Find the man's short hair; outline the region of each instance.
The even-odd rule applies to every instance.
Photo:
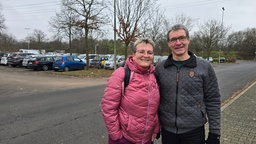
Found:
[[[170,30],[168,31],[167,36],[167,41],[169,41],[169,33],[172,31],[174,31],[182,29],[185,31],[186,35],[186,36],[189,40],[189,31],[188,30],[184,25],[180,24],[175,24],[177,25],[172,26]]]

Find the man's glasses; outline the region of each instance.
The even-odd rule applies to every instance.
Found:
[[[187,38],[186,36],[181,36],[176,38],[172,38],[168,41],[172,43],[178,42],[176,41],[179,40],[180,42],[184,42]]]
[[[137,53],[141,55],[148,54],[146,55],[152,56],[154,54],[153,51],[149,51],[141,50],[136,50]]]

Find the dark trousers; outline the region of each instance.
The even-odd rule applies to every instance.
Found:
[[[197,128],[193,130],[182,134],[178,134],[172,133],[163,129],[162,130],[162,144],[204,144],[205,142],[205,131],[204,126]]]

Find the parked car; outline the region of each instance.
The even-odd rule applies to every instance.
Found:
[[[54,60],[55,60],[53,56],[38,56],[40,57],[35,57],[29,60],[28,61],[27,68],[30,69],[37,70],[41,70],[45,71],[50,70],[52,69]]]
[[[167,56],[160,56],[159,58],[158,56],[157,62],[153,64],[156,65],[158,64],[156,63],[160,63],[159,62],[167,59],[169,57]]]
[[[37,56],[38,57],[43,55],[35,54],[37,55],[28,55],[24,58],[22,62],[22,66],[27,67],[29,59],[30,60],[35,60]]]
[[[107,61],[105,61],[104,65],[104,69],[114,69],[114,56],[110,57]],[[125,61],[125,57],[123,56],[116,56],[116,66],[117,68],[123,66],[123,65]]]
[[[14,52],[15,53],[11,53],[11,54],[7,59],[7,65],[11,67],[22,66],[22,62],[25,57],[25,56],[30,55],[32,55],[32,53],[28,53]]]
[[[0,62],[1,60],[1,59],[4,55],[5,53],[4,52],[0,52]]]
[[[85,69],[86,63],[84,62],[76,56],[71,56],[65,55],[67,56],[60,56],[56,57],[55,61],[53,63],[53,70],[58,71],[63,71],[76,70],[80,70],[78,69],[82,70]]]
[[[154,55],[153,64],[156,65],[158,63],[161,56],[159,55]]]
[[[206,60],[211,63],[213,63],[214,59],[213,61],[213,57],[208,57]]]
[[[12,53],[6,53],[2,56],[1,60],[0,64],[1,62],[1,65],[7,65],[7,61],[9,61],[7,59],[10,55]]]
[[[80,54],[79,56],[78,54],[78,58],[82,60],[82,61],[86,63],[86,54]],[[89,54],[89,66],[91,62],[94,57],[99,56],[96,54]]]
[[[108,57],[104,55],[98,55],[94,57],[90,62],[90,67],[99,68],[103,68],[104,66],[105,61],[108,60]]]
[[[225,61],[225,57],[220,57],[219,60],[220,63],[224,63]]]

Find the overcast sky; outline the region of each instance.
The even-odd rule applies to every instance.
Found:
[[[256,17],[255,19],[256,11],[256,0],[158,0],[161,8],[165,10],[165,14],[168,19],[173,19],[177,15],[183,14],[190,17],[194,19],[196,23],[204,23],[207,21],[212,19],[221,21],[223,12],[222,7],[226,8],[224,9],[224,17],[223,21],[225,26],[231,26],[231,31],[235,31],[244,30],[247,28],[256,28]],[[7,27],[7,33],[12,35],[19,40],[24,39],[28,34],[33,32],[34,29],[38,29],[46,33],[49,38],[52,35],[49,30],[49,21],[51,17],[55,16],[55,12],[59,12],[60,6],[60,0],[0,0],[1,8],[1,12],[6,20],[5,24]]]

